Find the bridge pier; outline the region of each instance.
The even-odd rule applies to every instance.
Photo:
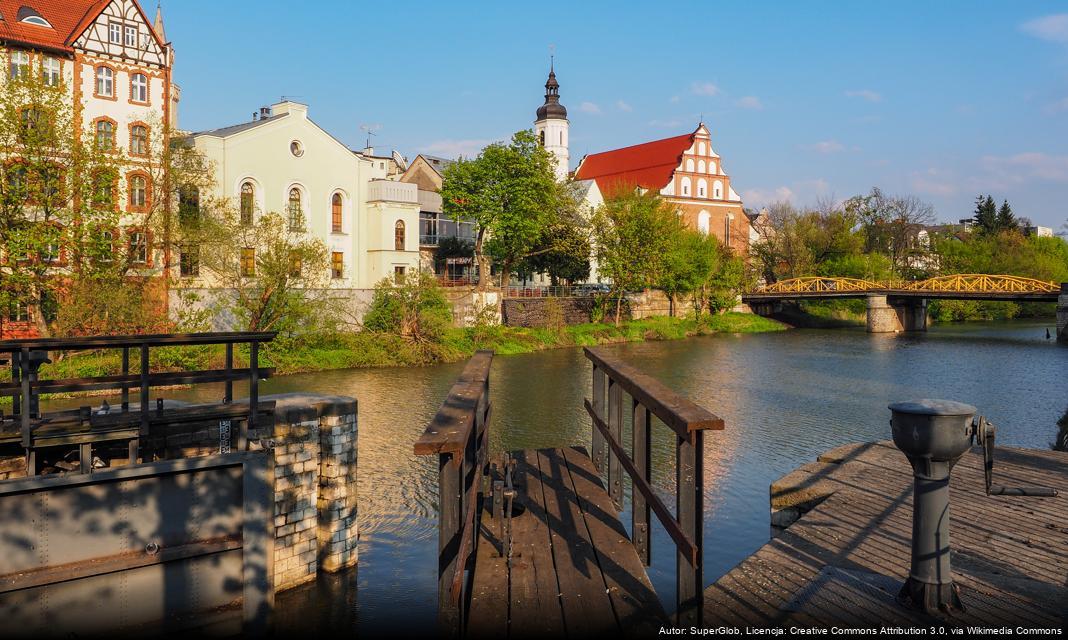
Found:
[[[875,333],[923,332],[927,330],[927,300],[922,298],[898,298],[875,294],[867,296],[867,332]]]
[[[752,312],[757,315],[768,317],[782,312],[783,306],[781,301],[763,301],[761,302],[750,302],[749,305]]]
[[[1060,293],[1058,298],[1057,315],[1057,341],[1064,343],[1068,343],[1068,283],[1062,283]]]

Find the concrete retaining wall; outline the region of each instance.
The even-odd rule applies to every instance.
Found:
[[[503,300],[502,309],[502,321],[506,326],[527,327],[546,327],[581,324],[590,322],[595,299],[588,297],[546,297],[544,298],[511,298]]]

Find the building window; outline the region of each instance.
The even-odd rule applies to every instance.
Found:
[[[244,225],[248,225],[252,223],[255,206],[255,189],[251,182],[246,182],[242,184],[240,192],[240,222]]]
[[[199,189],[195,186],[187,185],[179,188],[179,220],[181,225],[194,225],[198,223],[200,219],[199,196]]]
[[[289,275],[293,278],[302,278],[302,258],[300,252],[296,251],[290,251],[289,270]]]
[[[732,215],[726,215],[724,223],[724,245],[728,248],[730,248],[731,240],[731,223]]]
[[[288,214],[288,224],[291,231],[301,230],[303,226],[302,199],[301,193],[298,188],[291,188],[289,194],[287,210]]]
[[[19,140],[25,143],[30,140],[31,134],[38,131],[42,121],[41,113],[38,109],[32,107],[21,110],[20,115],[21,126],[18,133]]]
[[[543,129],[539,134],[539,141],[541,146],[544,147],[545,145],[545,132]]]
[[[58,263],[60,260],[60,247],[57,239],[51,239],[46,243],[42,252],[42,258],[44,262],[51,263]]]
[[[140,156],[148,156],[149,137],[148,128],[143,125],[133,125],[130,130],[130,154]]]
[[[140,73],[134,73],[131,78],[131,88],[130,99],[135,102],[144,103],[148,103],[148,77]]]
[[[140,264],[146,264],[148,255],[147,238],[145,232],[134,232],[130,234],[130,245],[129,249],[131,254],[132,262]]]
[[[93,203],[97,208],[110,210],[114,208],[115,202],[115,179],[113,174],[107,171],[103,171],[96,174],[93,192]]]
[[[22,302],[14,301],[10,303],[8,315],[9,322],[30,322],[30,317],[28,305]]]
[[[138,28],[135,26],[125,26],[125,46],[136,48],[138,39]]]
[[[703,179],[698,179],[698,196],[705,197],[707,192],[707,182]]]
[[[241,249],[240,264],[240,268],[242,277],[255,277],[255,249],[246,247]]]
[[[405,278],[406,268],[403,266],[394,266],[394,280],[395,284],[402,284]]]
[[[99,120],[96,124],[95,142],[98,149],[111,151],[115,148],[115,125],[111,121],[105,120]]]
[[[180,263],[180,277],[198,277],[200,272],[199,255],[199,246],[192,244],[184,244],[179,247],[180,253],[179,261]]]
[[[710,215],[707,211],[701,210],[698,216],[697,224],[699,232],[705,235],[708,235],[710,231]]]
[[[108,230],[104,230],[99,234],[98,245],[99,260],[102,262],[111,262],[114,251],[114,237],[112,232]]]
[[[343,214],[343,200],[340,194],[336,193],[332,196],[331,202],[332,224],[332,231],[339,234],[342,230]]]
[[[59,85],[61,80],[61,64],[59,60],[53,57],[44,57],[41,67],[42,71],[42,79],[45,85],[53,87]]]
[[[13,79],[25,77],[29,70],[30,59],[28,53],[21,51],[12,51],[10,59],[10,75]]]
[[[130,177],[129,182],[129,203],[132,208],[144,208],[147,204],[147,179],[143,176],[135,175]]]
[[[691,183],[690,178],[684,177],[681,182],[681,195],[686,196],[690,195]]]
[[[402,220],[398,220],[395,225],[395,251],[405,251],[405,225]]]
[[[331,257],[331,274],[333,279],[340,279],[344,277],[344,261],[342,252],[332,252]]]
[[[112,21],[109,25],[109,42],[115,44],[122,44],[122,25]]]
[[[722,181],[716,180],[713,187],[713,197],[716,199],[722,199],[722,195],[723,185]]]
[[[112,69],[103,65],[96,70],[96,92],[98,96],[105,97],[114,97],[114,73]]]

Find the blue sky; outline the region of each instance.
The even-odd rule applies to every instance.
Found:
[[[892,193],[912,193],[932,203],[943,221],[967,217],[978,192],[1009,200],[1018,214],[1058,228],[1068,219],[1068,2],[808,2],[802,3],[648,2],[374,2],[243,0],[163,0],[167,32],[177,51],[176,79],[182,86],[181,127],[198,131],[245,121],[256,108],[288,95],[309,104],[311,117],[351,147],[363,147],[362,124],[377,127],[376,149],[450,156],[473,153],[486,143],[531,126],[543,94],[550,44],[555,48],[562,101],[569,110],[573,167],[583,155],[691,131],[703,116],[735,187],[751,206],[785,198],[804,205],[822,197],[845,198],[877,185]],[[142,0],[150,14],[153,0]]]

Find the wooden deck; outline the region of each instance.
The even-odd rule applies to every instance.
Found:
[[[482,509],[470,591],[469,637],[596,637],[618,635],[651,637],[667,619],[635,548],[629,538],[589,456],[582,449],[571,448],[521,451],[511,454],[517,462],[514,475],[516,501],[522,511],[512,519],[513,556],[510,564],[502,554],[500,526],[489,509]]]
[[[933,620],[897,606],[895,596],[909,570],[912,511],[912,477],[904,456],[888,442],[846,446],[831,451],[772,485],[772,507],[787,515],[790,509],[810,510],[705,591],[704,625],[852,625],[869,627],[880,623],[925,626]],[[939,624],[1000,626],[1063,627],[1068,620],[1068,453],[1000,448],[995,453],[994,481],[1006,485],[1050,486],[1061,491],[1057,498],[993,497],[985,496],[981,455],[974,449],[954,468],[951,484],[951,534],[953,571],[968,611]]]

